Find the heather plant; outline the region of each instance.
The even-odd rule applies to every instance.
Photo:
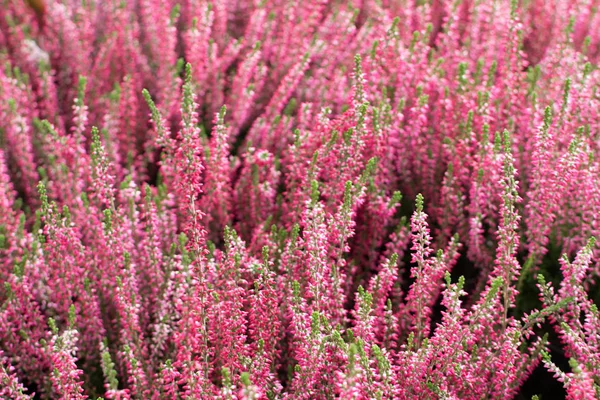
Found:
[[[0,397],[8,399],[498,399],[545,397],[544,385],[570,399],[600,398],[600,251],[594,239],[600,234],[599,96],[600,22],[599,1],[407,1],[59,0],[0,0],[0,317]]]

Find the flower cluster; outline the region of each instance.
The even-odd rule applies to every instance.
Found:
[[[600,234],[600,17],[598,0],[466,1],[206,0],[0,0],[0,369],[0,397],[11,399],[403,399],[505,399],[517,397],[534,371],[546,370],[561,383],[569,400],[600,398],[600,315],[598,309],[600,250],[593,239]],[[559,366],[556,356],[570,358],[569,367]]]

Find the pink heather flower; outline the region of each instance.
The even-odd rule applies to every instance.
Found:
[[[39,177],[35,163],[35,154],[33,146],[33,132],[32,121],[37,115],[30,107],[32,96],[31,90],[27,86],[21,76],[21,83],[17,77],[13,77],[2,71],[0,75],[0,83],[3,88],[3,103],[0,107],[0,117],[3,121],[0,126],[3,132],[2,139],[5,152],[4,156],[7,160],[7,167],[18,190],[22,191],[27,200],[31,201],[35,204],[35,188]]]
[[[32,399],[33,394],[26,394],[27,390],[14,374],[14,367],[7,362],[0,352],[2,363],[0,366],[0,384],[2,385],[2,389],[0,389],[0,396],[17,400],[23,400]]]
[[[206,158],[206,169],[204,181],[204,190],[205,194],[201,199],[199,207],[204,210],[213,210],[204,216],[205,224],[209,227],[209,231],[216,234],[210,238],[215,242],[219,242],[225,227],[231,225],[232,203],[231,183],[232,173],[231,162],[229,156],[230,129],[225,124],[225,117],[226,109],[224,106],[219,113],[215,116],[213,134],[208,150],[209,154]]]
[[[437,298],[442,278],[456,260],[459,243],[454,240],[450,243],[446,254],[440,250],[435,258],[430,257],[432,250],[430,246],[431,238],[426,220],[427,216],[423,211],[423,197],[419,194],[417,198],[416,210],[411,220],[412,234],[412,262],[416,264],[416,268],[412,269],[411,277],[415,280],[404,300],[406,304],[402,306],[398,317],[402,331],[406,333],[410,331],[415,332],[417,347],[421,344],[421,340],[429,335],[431,308]]]
[[[0,222],[10,230],[17,228],[12,226],[16,220],[16,214],[13,210],[14,200],[15,202],[16,194],[7,170],[7,162],[4,151],[0,150],[0,209],[2,212]]]
[[[199,223],[205,213],[196,206],[197,198],[201,192],[202,188],[201,174],[204,169],[200,151],[200,143],[199,130],[197,126],[197,116],[191,79],[191,65],[186,64],[186,81],[184,87],[184,96],[182,104],[182,126],[178,134],[176,147],[172,156],[174,164],[173,168],[176,174],[174,181],[175,194],[185,200],[180,205],[180,212],[187,217],[184,229],[190,239],[188,248],[196,253],[202,253],[206,234],[204,229]]]
[[[65,330],[60,336],[55,332],[53,337],[48,344],[52,349],[52,353],[51,357],[53,370],[52,377],[53,388],[57,395],[62,398],[75,399],[85,399],[84,392],[79,380],[83,371],[79,370],[75,363],[75,356],[77,352],[76,341],[77,343],[77,334],[75,330]],[[55,330],[56,326],[52,327],[52,322],[51,327]]]
[[[271,266],[267,264],[259,272],[260,276],[255,282],[252,294],[250,298],[250,309],[248,315],[248,333],[253,342],[251,349],[255,359],[255,365],[252,369],[253,380],[258,387],[272,386],[274,394],[282,390],[280,385],[272,370],[276,367],[280,356],[279,342],[282,336],[282,326],[277,307],[281,294],[276,292],[276,275],[270,270]]]
[[[571,377],[566,387],[567,391],[567,399],[571,400],[590,399],[598,396],[598,387],[595,383],[593,374],[576,366],[575,368],[575,372],[569,374]]]

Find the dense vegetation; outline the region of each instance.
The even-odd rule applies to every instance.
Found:
[[[597,0],[464,1],[192,0],[0,0],[0,231],[0,397],[10,399],[322,399],[504,399],[562,395],[574,400],[600,397],[599,249],[594,239],[600,232],[600,70],[600,17]]]

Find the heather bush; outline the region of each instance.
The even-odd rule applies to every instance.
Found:
[[[568,399],[600,398],[600,250],[593,239],[600,234],[600,70],[600,2],[596,0],[329,1],[237,0],[0,0],[0,398],[15,399],[517,399],[555,381]]]

